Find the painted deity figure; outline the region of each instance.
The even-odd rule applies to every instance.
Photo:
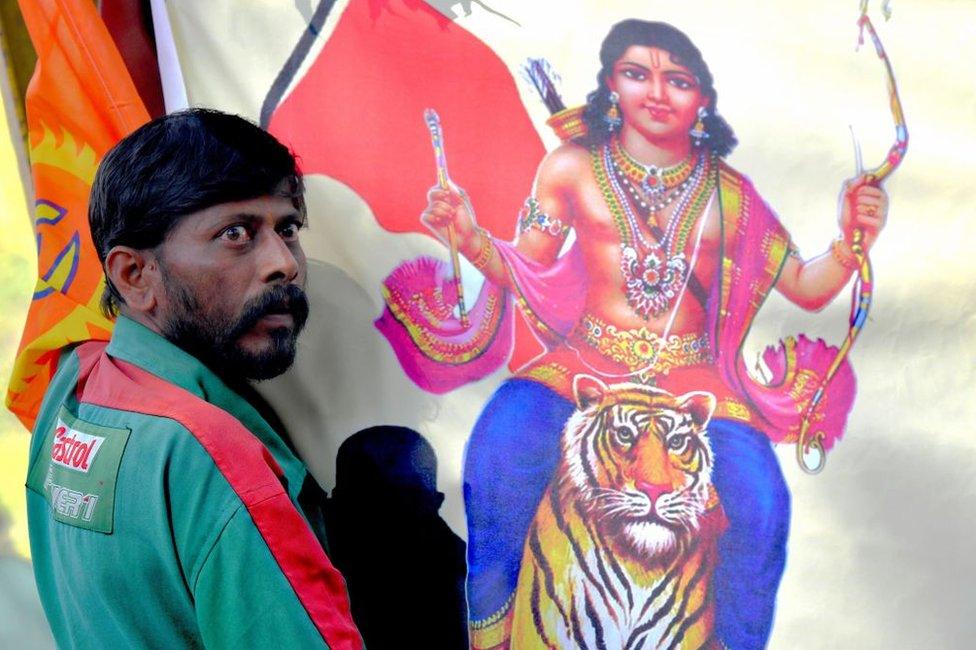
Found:
[[[451,327],[450,287],[441,268],[422,281],[416,264],[390,276],[383,287],[389,309],[376,324],[390,341],[408,375],[437,393],[484,375],[504,362],[511,348],[514,305],[547,348],[498,388],[479,416],[468,443],[464,467],[464,493],[468,523],[468,592],[473,644],[478,647],[508,646],[516,591],[528,530],[561,460],[560,438],[578,403],[573,381],[584,374],[607,384],[640,384],[675,395],[699,390],[715,397],[707,434],[714,460],[710,476],[727,519],[711,579],[716,638],[728,648],[761,648],[769,637],[778,585],[783,572],[790,515],[789,493],[770,442],[795,442],[803,407],[833,357],[826,345],[799,337],[767,350],[764,358],[773,376],[766,384],[751,379],[741,355],[742,343],[761,304],[774,288],[803,309],[820,310],[843,289],[857,265],[850,246],[859,228],[869,249],[884,224],[888,197],[861,177],[843,183],[838,218],[840,234],[825,253],[804,261],[781,224],[747,178],[724,161],[737,143],[731,128],[719,113],[713,78],[699,50],[684,33],[665,23],[626,20],[613,27],[600,48],[601,69],[582,116],[586,132],[551,151],[539,165],[533,192],[520,212],[516,242],[504,242],[478,226],[473,207],[460,187],[432,188],[422,219],[446,244],[452,227],[461,253],[482,271],[487,283],[471,313],[473,325],[468,336]],[[841,432],[854,396],[853,375],[845,364],[816,415],[828,445]]]

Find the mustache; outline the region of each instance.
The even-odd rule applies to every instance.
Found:
[[[300,331],[308,318],[309,310],[309,304],[305,292],[298,285],[280,285],[272,288],[265,293],[249,301],[245,304],[238,322],[228,337],[231,340],[236,339],[255,326],[260,319],[266,315],[274,313],[286,313],[291,315],[295,322],[295,332]]]

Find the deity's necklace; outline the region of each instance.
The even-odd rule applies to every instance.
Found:
[[[671,167],[660,167],[641,163],[632,157],[622,146],[618,138],[614,138],[610,143],[610,151],[614,168],[619,171],[625,180],[623,184],[629,191],[636,204],[648,211],[656,213],[668,206],[683,192],[688,188],[694,168],[691,157]]]
[[[689,270],[684,251],[688,236],[714,189],[713,161],[708,154],[699,155],[694,164],[688,163],[689,176],[677,183],[686,183],[685,189],[674,193],[677,201],[661,238],[651,243],[645,239],[635,207],[622,186],[631,179],[626,170],[617,167],[612,150],[614,142],[591,150],[591,162],[597,182],[606,201],[620,236],[621,268],[624,279],[624,290],[628,303],[637,315],[646,320],[663,315],[684,285]]]

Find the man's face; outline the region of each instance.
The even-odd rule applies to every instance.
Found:
[[[268,196],[249,200],[219,204],[183,217],[156,250],[164,286],[157,304],[156,320],[164,336],[201,360],[215,372],[228,379],[266,379],[283,373],[294,361],[297,335],[307,319],[308,305],[303,289],[306,276],[306,260],[297,235],[305,220],[287,197]]]

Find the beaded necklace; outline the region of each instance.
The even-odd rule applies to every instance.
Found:
[[[650,243],[644,236],[634,207],[622,186],[622,181],[628,180],[615,167],[610,144],[591,148],[591,163],[597,183],[604,197],[620,236],[621,268],[624,279],[624,290],[628,303],[635,313],[646,320],[664,314],[682,287],[689,271],[684,251],[690,233],[714,188],[713,160],[707,155],[700,155],[694,165],[689,164],[690,172],[685,190],[681,192],[662,237]]]
[[[643,248],[655,250],[662,248],[668,249],[668,243],[672,242],[688,201],[693,194],[692,190],[700,185],[701,178],[705,172],[704,157],[698,157],[693,167],[689,164],[690,174],[682,184],[683,190],[670,196],[678,199],[678,203],[672,212],[662,235],[656,227],[656,220],[646,205],[638,201],[635,193],[627,178],[622,175],[611,160],[607,166],[610,185],[619,200],[630,229]],[[655,240],[649,241],[643,237],[643,229],[638,225],[642,220],[650,227]],[[623,192],[623,188],[630,189],[634,197],[633,201],[627,199]],[[608,160],[604,154],[605,165]]]
[[[622,146],[618,138],[613,138],[610,144],[610,151],[614,166],[626,180],[625,185],[637,203],[653,212],[657,212],[668,206],[688,185],[694,168],[689,158],[671,167],[660,167],[652,165],[644,165],[632,157]],[[637,186],[642,190],[643,194],[638,193]]]

